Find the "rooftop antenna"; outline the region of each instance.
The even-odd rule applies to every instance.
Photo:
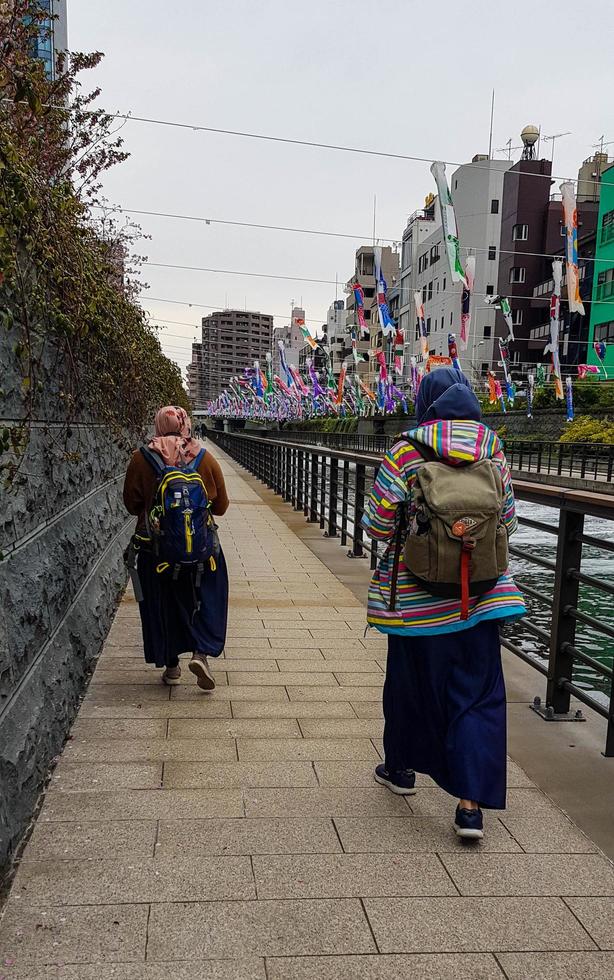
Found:
[[[497,148],[495,152],[507,153],[508,160],[512,159],[511,158],[511,154],[512,150],[517,150],[523,148],[520,146],[512,146],[512,138],[510,138],[504,146],[500,148]]]
[[[544,141],[552,141],[552,146],[551,163],[553,164],[554,157],[555,145],[556,140],[567,135],[571,135],[571,131],[564,132],[558,133],[543,137]]]
[[[491,105],[490,120],[489,143],[488,158],[491,159],[492,157],[492,149],[493,127],[494,114],[495,94],[495,90],[493,87],[492,94]]]
[[[592,145],[594,148],[598,148],[600,153],[603,154],[604,150],[604,147],[614,144],[614,140],[612,141],[604,141],[604,136],[602,135],[598,143]]]

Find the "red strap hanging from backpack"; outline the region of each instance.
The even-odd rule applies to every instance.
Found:
[[[469,613],[470,582],[471,574],[471,553],[474,549],[476,543],[474,538],[469,535],[464,535],[462,539],[461,562],[461,620],[467,620]]]

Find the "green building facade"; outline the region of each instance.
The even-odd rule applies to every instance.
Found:
[[[590,312],[589,341],[587,359],[587,363],[601,366],[593,347],[594,341],[604,341],[606,345],[605,364],[609,379],[614,377],[614,164],[602,172],[601,178],[600,201],[596,240],[595,257],[596,263]]]

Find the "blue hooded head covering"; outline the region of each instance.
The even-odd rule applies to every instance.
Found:
[[[481,409],[477,398],[471,387],[470,383],[462,371],[449,367],[435,369],[424,376],[419,388],[415,407],[418,426],[436,420],[466,420],[481,421]]]

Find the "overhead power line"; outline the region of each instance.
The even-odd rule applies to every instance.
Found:
[[[88,110],[79,109],[84,116],[102,112],[110,118],[180,129],[255,140],[272,143],[314,148],[411,162],[430,163],[437,161],[456,167],[466,165],[459,161],[442,160],[438,155],[424,156],[338,144],[230,129],[141,116],[130,113],[115,113],[100,108]],[[548,174],[541,174],[525,170],[516,170],[514,173],[553,181],[556,180],[577,182],[577,178]],[[72,111],[70,106],[48,103],[44,107],[66,113]],[[475,163],[470,164],[476,169],[491,170],[491,168]],[[599,180],[587,179],[583,183],[601,184]],[[603,182],[604,186],[613,186],[614,182]]]
[[[176,219],[203,223],[210,226],[215,224],[310,235],[315,236],[334,237],[365,242],[372,242],[372,234],[362,235],[355,235],[348,233],[309,229],[298,227],[273,225],[238,220],[210,218],[203,216],[188,215],[129,208],[118,206],[111,209],[113,213],[129,214]],[[519,256],[542,257],[548,259],[565,258],[561,255],[534,252],[500,249],[495,246],[500,254],[507,254]],[[461,251],[487,253],[492,246],[479,246],[472,244],[460,244]],[[380,243],[384,242],[394,245],[402,245],[402,238],[389,238],[378,236],[375,242]],[[611,264],[611,260],[580,256],[584,262],[602,262]],[[102,206],[94,205],[98,210],[108,210]]]

